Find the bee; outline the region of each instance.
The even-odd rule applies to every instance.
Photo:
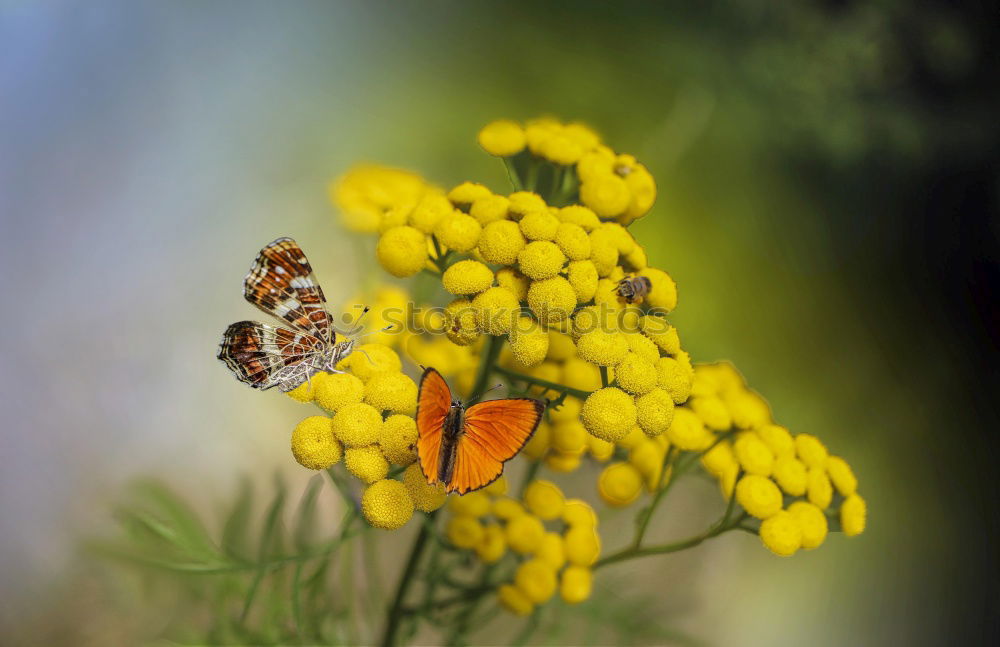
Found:
[[[629,304],[641,302],[643,297],[649,293],[652,287],[650,279],[644,276],[636,276],[623,279],[617,284],[616,294]]]

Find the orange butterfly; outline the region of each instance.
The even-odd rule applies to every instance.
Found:
[[[429,484],[443,483],[446,491],[462,494],[487,486],[501,475],[504,463],[514,457],[524,446],[537,428],[546,405],[538,400],[526,398],[490,400],[473,405],[467,409],[462,402],[452,399],[451,391],[440,373],[433,368],[426,368],[421,380],[416,419],[418,432],[417,451],[421,469]]]

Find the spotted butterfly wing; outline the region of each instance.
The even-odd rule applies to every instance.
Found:
[[[321,340],[308,334],[252,321],[242,321],[230,325],[225,332],[219,350],[218,358],[224,362],[239,380],[254,388],[265,390],[277,386],[286,392],[295,388],[318,370],[310,360],[323,355],[326,346]]]
[[[282,237],[268,244],[260,252],[244,281],[244,295],[247,300],[265,312],[285,321],[295,329],[300,330],[331,344],[336,340],[332,319],[327,311],[324,294],[314,277],[311,266],[298,244],[292,238]]]

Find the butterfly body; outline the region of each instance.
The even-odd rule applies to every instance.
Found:
[[[486,486],[501,475],[504,463],[514,457],[531,437],[541,420],[546,404],[534,399],[520,398],[492,400],[478,403],[468,407],[451,397],[451,392],[441,375],[434,368],[427,368],[421,380],[416,420],[418,431],[417,452],[421,470],[429,484],[443,484],[446,491],[463,494]]]
[[[253,321],[242,321],[230,325],[224,333],[217,356],[240,381],[254,388],[265,390],[277,386],[284,392],[292,390],[320,371],[336,372],[336,365],[353,351],[355,341],[351,339],[338,342],[333,325],[333,316],[326,310],[324,294],[313,276],[311,266],[297,243],[290,238],[279,238],[262,249],[244,280],[244,296],[249,302],[290,326],[286,328]]]

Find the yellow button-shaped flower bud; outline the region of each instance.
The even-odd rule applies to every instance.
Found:
[[[332,427],[334,436],[346,447],[364,447],[377,442],[382,432],[383,426],[383,420],[380,412],[370,405],[363,403],[351,403],[341,407],[332,419]]]
[[[654,437],[668,431],[672,424],[675,413],[675,408],[673,400],[669,393],[656,387],[647,393],[635,398],[637,413],[637,421],[640,427],[647,436]]]
[[[452,294],[459,295],[470,295],[485,291],[492,285],[495,276],[488,266],[480,262],[472,260],[462,260],[451,265],[444,273],[442,277],[442,282],[446,290]]]
[[[620,507],[630,505],[639,495],[643,486],[642,475],[631,463],[617,462],[609,465],[603,470],[598,480],[598,491],[602,499],[611,506]]]
[[[574,341],[569,335],[554,329],[548,330],[549,338],[549,346],[548,359],[555,361],[564,361],[576,356],[576,347]]]
[[[846,536],[851,537],[859,535],[864,531],[866,524],[866,516],[867,508],[865,500],[859,495],[855,493],[847,497],[841,506],[840,512],[841,526],[843,531]]]
[[[664,357],[657,360],[655,365],[657,370],[658,386],[669,393],[676,404],[681,404],[686,402],[691,393],[693,381],[693,374],[675,358]]]
[[[855,493],[858,485],[858,481],[848,463],[842,458],[838,456],[829,456],[826,465],[827,472],[833,484],[840,493],[845,497]]]
[[[777,458],[787,454],[794,454],[795,450],[795,444],[793,438],[786,428],[776,425],[765,425],[757,429],[757,432],[760,437],[769,447]]]
[[[516,615],[523,616],[527,616],[531,614],[535,606],[520,589],[513,585],[509,584],[504,584],[499,587],[498,592],[498,599],[501,605],[510,612]]]
[[[527,560],[516,569],[514,580],[515,585],[531,602],[542,603],[554,596],[557,584],[556,571],[548,563],[541,559],[536,558]]]
[[[492,502],[492,507],[491,511],[494,517],[503,520],[510,520],[516,517],[526,514],[524,507],[519,501],[507,496],[500,496]]]
[[[762,522],[759,532],[763,545],[777,555],[782,556],[791,556],[802,547],[802,529],[799,521],[795,515],[782,510]]]
[[[553,449],[545,457],[545,464],[547,468],[555,472],[562,473],[568,473],[580,468],[582,453],[569,453],[563,452]]]
[[[825,469],[828,457],[828,453],[827,449],[819,439],[812,435],[811,434],[797,434],[795,438],[796,451],[799,458],[810,468]]]
[[[729,408],[735,426],[742,429],[753,429],[772,423],[769,405],[759,394],[749,391],[740,391],[725,396],[724,400]]]
[[[571,261],[567,266],[567,279],[575,292],[577,303],[584,303],[593,299],[598,287],[598,276],[596,268],[591,260],[581,260],[579,261]]]
[[[513,550],[521,554],[533,554],[539,546],[545,533],[545,529],[540,518],[530,514],[523,514],[508,521],[505,529],[507,544]]]
[[[660,358],[658,347],[649,339],[640,333],[631,331],[626,333],[626,337],[630,350],[654,365]]]
[[[374,374],[389,371],[401,371],[402,364],[398,354],[391,348],[383,344],[371,343],[361,345],[355,348],[354,352],[338,365],[338,370],[348,370],[363,381],[370,379]]]
[[[446,335],[451,342],[460,346],[467,346],[475,342],[480,336],[476,314],[476,310],[472,306],[472,301],[465,299],[456,299],[445,306],[444,313]]]
[[[421,198],[414,209],[410,212],[408,221],[410,225],[426,234],[432,234],[437,224],[444,218],[454,213],[454,208],[448,199],[442,194],[438,192],[430,192]]]
[[[581,419],[588,432],[599,438],[611,442],[616,442],[625,436],[637,423],[637,413],[635,403],[632,397],[620,389],[613,387],[606,387],[593,392],[585,401],[581,411]]]
[[[387,371],[373,375],[365,385],[364,400],[378,410],[396,413],[412,413],[416,410],[417,386],[410,377],[400,372]]]
[[[547,532],[543,538],[541,543],[535,554],[535,557],[544,561],[551,566],[557,572],[565,563],[564,543],[561,535],[555,532]]]
[[[566,360],[563,367],[562,383],[568,387],[585,391],[593,391],[601,388],[602,384],[599,368],[595,365],[576,357]]]
[[[587,439],[589,435],[581,422],[577,419],[573,419],[555,423],[552,425],[551,444],[552,447],[561,452],[571,454],[579,454],[583,452],[587,445]]]
[[[531,482],[526,489],[523,498],[528,510],[542,520],[551,520],[561,517],[565,500],[562,491],[552,482],[540,479]]]
[[[517,223],[507,220],[498,220],[486,225],[480,238],[478,248],[481,256],[486,262],[501,265],[512,265],[517,261],[518,255],[525,246],[526,242]]]
[[[442,484],[429,485],[418,463],[413,463],[403,472],[403,481],[416,509],[425,512],[430,512],[438,509],[445,503],[447,495]]]
[[[621,218],[623,224],[627,224],[649,212],[655,201],[657,192],[654,178],[642,164],[634,164],[624,179],[631,195],[631,199],[628,207]]]
[[[665,453],[664,449],[655,441],[647,438],[634,446],[629,450],[628,462],[634,466],[647,481],[651,481],[655,483],[658,479],[661,471]]]
[[[405,226],[397,226],[389,229],[380,237],[376,249],[376,255],[383,268],[395,277],[408,277],[414,275],[424,268],[428,258],[427,245],[425,234],[416,228]]]
[[[334,437],[330,418],[323,416],[312,416],[304,419],[294,428],[291,439],[291,447],[294,458],[301,465],[307,468],[317,470],[326,469],[339,461],[343,451],[341,444]]]
[[[512,292],[517,298],[519,302],[525,300],[527,296],[530,280],[520,272],[513,268],[506,267],[499,269],[496,273],[497,285]]]
[[[527,298],[528,304],[534,314],[544,323],[552,323],[562,321],[569,318],[576,305],[576,293],[567,279],[558,276],[551,278],[532,282],[529,288]]]
[[[600,229],[606,232],[614,243],[618,252],[622,256],[629,254],[634,248],[636,243],[631,234],[620,223],[606,222],[600,225]]]
[[[701,463],[706,470],[717,477],[734,468],[738,469],[739,465],[734,452],[732,445],[729,441],[721,441],[704,454],[701,459]]]
[[[560,595],[564,602],[571,604],[577,604],[584,601],[590,597],[592,586],[592,571],[588,568],[577,566],[570,566],[565,569],[562,574],[560,584]]]
[[[796,501],[789,506],[788,511],[798,520],[802,533],[802,549],[815,549],[823,543],[828,533],[828,521],[823,511],[813,504],[802,501]]]
[[[588,232],[595,230],[600,226],[601,222],[597,215],[590,208],[580,205],[571,205],[560,209],[557,215],[561,222],[578,225]]]
[[[317,377],[329,375],[329,374],[321,372],[314,375],[308,380],[304,382],[294,389],[285,393],[289,397],[298,402],[304,403],[308,403],[314,400],[316,388],[318,384]]]
[[[501,119],[489,123],[480,130],[477,138],[480,146],[488,153],[493,156],[504,157],[515,155],[525,148],[527,141],[525,132],[521,125],[511,120]]]
[[[522,454],[532,460],[539,460],[543,458],[549,450],[551,438],[551,427],[543,420],[536,429],[534,433],[522,449]]]
[[[760,519],[766,519],[781,511],[783,499],[780,491],[776,484],[766,477],[750,474],[741,478],[736,486],[736,492],[737,502],[751,515]]]
[[[476,247],[483,232],[482,227],[476,219],[459,211],[455,211],[443,217],[436,223],[433,234],[444,248],[461,252],[467,252]]]
[[[586,448],[592,458],[600,462],[605,462],[611,459],[615,450],[615,444],[588,434],[586,436]]]
[[[453,188],[446,196],[454,205],[466,208],[478,199],[492,194],[492,192],[484,185],[467,181]]]
[[[735,454],[741,466],[746,473],[767,476],[771,475],[774,463],[774,456],[769,447],[753,432],[742,432],[737,438],[734,444]]]
[[[377,443],[363,447],[350,447],[345,450],[344,455],[345,466],[349,472],[362,481],[370,484],[385,478],[388,473],[389,467],[388,462],[380,450]]]
[[[813,467],[808,469],[807,482],[807,497],[809,501],[822,509],[828,508],[832,501],[833,491],[832,485],[829,478],[823,469]]]
[[[708,428],[717,431],[728,431],[732,426],[732,420],[728,409],[720,398],[716,396],[701,396],[689,399],[688,404],[693,411],[700,417]]]
[[[483,226],[495,221],[507,219],[509,201],[506,197],[498,195],[490,195],[478,199],[471,206],[469,214],[474,218]]]
[[[412,417],[398,414],[387,417],[384,422],[377,442],[383,454],[391,463],[402,466],[409,465],[416,459],[415,446],[418,437],[415,421]]]
[[[527,244],[518,254],[518,262],[521,272],[533,280],[547,279],[556,276],[561,270],[566,261],[566,257],[555,243],[543,240],[537,240]]]
[[[600,537],[595,529],[583,526],[578,526],[569,528],[564,537],[566,559],[571,565],[588,567],[594,564],[600,555],[601,547]]]
[[[591,527],[596,527],[597,523],[597,517],[593,507],[586,502],[580,499],[568,499],[565,503],[562,516],[563,521],[571,527],[580,526]]]
[[[776,458],[773,465],[773,477],[783,491],[793,496],[800,496],[806,493],[808,482],[808,472],[806,466],[792,454],[784,454]]]
[[[714,436],[706,428],[700,418],[689,409],[685,407],[677,407],[674,411],[674,418],[666,432],[668,440],[682,450],[689,451],[699,451],[709,448],[714,440]]]
[[[628,343],[624,335],[617,331],[609,331],[602,329],[596,329],[581,335],[577,341],[577,353],[580,358],[599,366],[607,367],[616,365],[622,362],[628,352]]]
[[[317,404],[325,410],[332,413],[347,404],[361,402],[364,391],[364,385],[361,379],[349,373],[342,373],[332,374],[323,372],[313,376],[314,386],[314,398]]]
[[[383,529],[392,530],[402,527],[412,516],[414,508],[413,503],[404,484],[392,479],[385,479],[376,482],[367,487],[362,496],[361,505],[364,516],[372,526]]]
[[[509,333],[518,317],[520,308],[520,304],[516,295],[508,289],[501,287],[492,287],[487,289],[473,299],[472,306],[475,312],[477,326],[480,330],[492,335],[497,336]]]
[[[651,307],[667,312],[671,311],[676,308],[678,300],[676,282],[665,272],[655,268],[648,267],[638,272],[638,275],[650,279],[651,290],[644,298],[644,302]]]
[[[521,191],[510,194],[509,198],[510,202],[509,211],[513,220],[519,220],[530,213],[534,212],[547,210],[548,206],[545,202],[538,194],[527,191]]]
[[[489,524],[483,527],[483,535],[479,543],[475,545],[475,550],[479,559],[485,563],[494,563],[500,560],[506,552],[506,539],[503,529],[497,524]]]
[[[580,200],[602,218],[612,218],[623,214],[628,207],[631,200],[631,194],[627,185],[623,179],[613,174],[596,174],[591,176],[581,184],[579,192]]]
[[[464,549],[471,549],[477,546],[483,540],[485,530],[479,520],[474,517],[466,515],[458,515],[450,518],[446,526],[445,535],[454,546]]]
[[[519,226],[522,233],[528,241],[554,241],[561,224],[557,217],[547,210],[540,210],[527,213],[520,221]]]
[[[490,483],[482,488],[483,492],[492,496],[501,496],[506,494],[508,490],[508,483],[505,476],[501,475]]]
[[[567,258],[574,261],[586,260],[590,258],[591,252],[591,241],[585,229],[576,223],[568,222],[560,222],[554,237],[554,241]]]
[[[670,355],[675,355],[680,349],[680,342],[677,330],[661,317],[650,315],[645,315],[640,320],[640,327],[644,335],[656,344],[661,350]]]
[[[651,391],[657,386],[657,371],[655,365],[648,358],[630,350],[625,356],[615,367],[615,374],[618,385],[623,389],[635,395],[642,395]],[[671,398],[671,419],[672,417],[673,402]]]
[[[477,490],[463,495],[457,495],[450,497],[448,504],[451,511],[456,515],[460,515],[469,516],[477,518],[485,516],[490,512],[491,506],[491,502],[489,496],[481,490]]]
[[[600,277],[605,277],[612,273],[617,266],[619,256],[616,243],[613,236],[605,230],[601,229],[596,229],[589,234],[591,245],[591,250],[590,259],[594,264]]]

